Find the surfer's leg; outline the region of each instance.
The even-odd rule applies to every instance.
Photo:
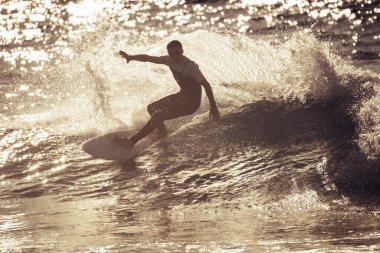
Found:
[[[189,107],[185,106],[182,102],[181,104],[177,103],[173,103],[172,105],[161,109],[156,111],[152,114],[151,118],[145,126],[135,135],[130,138],[131,142],[134,144],[136,143],[145,137],[166,120],[168,120],[173,119],[192,114],[195,113],[193,109],[189,110]]]
[[[163,118],[162,111],[160,110],[158,110],[152,114],[151,118],[141,130],[136,134],[130,138],[130,141],[134,144],[135,144],[142,139],[152,132],[154,130],[159,127],[159,126],[161,123],[164,129],[165,127],[163,123],[164,119]]]
[[[181,101],[181,97],[179,93],[175,93],[177,94],[172,94],[158,100],[152,103],[147,106],[147,109],[150,115],[152,116],[154,112],[158,110],[163,110],[161,109],[174,105],[172,104],[177,104]]]
[[[175,93],[177,94],[172,94],[152,103],[147,106],[147,109],[150,115],[152,116],[155,112],[179,103],[180,99],[180,97],[179,93]],[[156,127],[158,131],[159,136],[162,137],[166,135],[167,135],[167,130],[163,121],[156,124],[157,125]]]

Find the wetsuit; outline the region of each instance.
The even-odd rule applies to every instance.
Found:
[[[199,81],[190,76],[183,74],[187,64],[196,64],[188,59],[185,62],[181,71],[176,71],[170,65],[170,69],[175,79],[180,87],[180,91],[178,93],[167,96],[148,105],[147,109],[151,117],[147,124],[135,135],[130,139],[134,144],[146,136],[157,128],[162,131],[166,128],[163,123],[164,121],[192,114],[196,112],[200,106],[202,89]]]

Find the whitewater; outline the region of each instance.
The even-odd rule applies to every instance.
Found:
[[[375,62],[367,69],[343,55],[328,41],[323,41],[312,31],[299,29],[277,32],[281,37],[265,33],[248,34],[204,27],[187,31],[172,32],[163,37],[144,41],[102,19],[93,31],[83,32],[82,36],[68,41],[69,55],[56,56],[37,71],[5,70],[1,72],[0,99],[0,203],[0,251],[5,252],[343,252],[379,251],[379,203],[380,175],[379,170],[380,140],[380,76]],[[135,159],[123,162],[95,159],[80,150],[81,143],[94,136],[119,129],[130,128],[140,129],[149,118],[146,106],[157,99],[177,91],[178,87],[167,66],[138,62],[127,63],[115,53],[121,50],[133,54],[166,55],[166,44],[174,38],[182,42],[185,55],[196,62],[211,85],[222,117],[217,123],[208,118],[209,104],[204,92],[201,106],[196,114],[166,122],[171,136],[147,149]]]

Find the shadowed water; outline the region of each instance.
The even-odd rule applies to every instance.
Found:
[[[303,252],[366,252],[379,250],[379,130],[379,48],[378,7],[376,1],[331,1],[319,2],[291,1],[126,1],[30,1],[1,3],[0,94],[0,251],[9,252]],[[222,117],[219,122],[208,120],[209,101],[204,97],[199,111],[194,115],[167,122],[170,135],[135,158],[124,163],[94,159],[80,150],[80,144],[94,135],[121,128],[140,128],[149,118],[145,105],[178,89],[168,69],[159,65],[135,62],[127,63],[113,54],[121,49],[134,54],[165,55],[167,42],[177,38],[183,43],[186,55],[197,62],[212,86]]]

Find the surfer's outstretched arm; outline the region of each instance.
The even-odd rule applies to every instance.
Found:
[[[220,114],[218,108],[217,108],[213,93],[211,87],[210,83],[205,79],[204,78],[202,82],[201,80],[201,84],[204,88],[210,104],[210,117],[211,117],[216,120],[217,120],[220,118]]]
[[[159,56],[161,57],[146,55],[147,54],[132,55],[128,54],[123,51],[119,51],[119,55],[120,55],[129,62],[133,60],[138,61],[145,62],[149,62],[159,64],[163,64],[168,65],[169,63],[169,57],[167,56]]]

